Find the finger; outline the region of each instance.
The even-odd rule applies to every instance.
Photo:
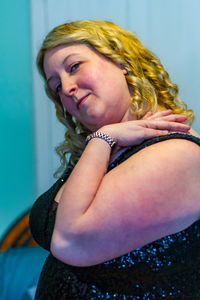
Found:
[[[171,134],[173,132],[185,132],[189,130],[187,129],[186,131],[185,127],[178,126],[177,128],[176,126],[177,130],[171,130],[173,131],[167,130],[161,130],[149,128],[146,128],[146,129],[142,138],[142,141],[139,142],[141,142],[147,139],[160,136]]]
[[[151,113],[150,111],[146,113],[142,118],[142,120],[144,120],[150,117],[151,115],[152,117],[152,111]]]
[[[167,121],[179,122],[183,122],[187,120],[187,116],[183,115],[176,114],[172,114],[168,116],[165,116],[161,119]]]
[[[176,122],[162,121],[149,121],[147,127],[149,128],[161,130],[179,131],[187,132],[190,128],[190,126],[188,125]]]
[[[171,115],[155,118],[152,117],[150,120],[163,121],[168,121],[179,122],[183,122],[187,120],[187,116],[183,115],[176,114],[172,114]]]
[[[190,126],[188,125],[183,124],[179,123],[177,123],[171,124],[171,122],[169,127],[172,127],[167,130],[173,131],[188,132],[190,130]]]
[[[153,114],[151,119],[162,117],[167,116],[171,114],[172,114],[172,110],[170,109],[166,110],[157,112],[154,114]]]

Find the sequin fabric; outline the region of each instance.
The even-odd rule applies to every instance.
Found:
[[[123,300],[142,299],[146,300],[157,299],[188,299],[195,300],[200,299],[200,219],[183,231],[162,238],[143,247],[104,263],[89,267],[75,267],[62,263],[50,254],[47,258],[41,273],[35,299],[40,300],[60,299],[61,300],[85,300],[110,299]],[[53,201],[59,189],[66,180],[72,170],[69,170],[45,193],[35,202],[31,211],[30,218],[30,224],[32,233],[37,242],[46,249],[49,250],[55,219],[57,204]],[[173,133],[169,135],[151,139],[144,142],[138,146],[130,147],[115,161],[109,166],[108,171],[109,171],[137,152],[156,143],[169,139],[178,138],[190,140],[200,146],[200,139],[188,134]]]

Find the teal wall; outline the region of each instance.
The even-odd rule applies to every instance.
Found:
[[[16,1],[1,1],[0,8],[0,90],[0,183],[0,237],[16,218],[26,210],[33,203],[35,192],[33,140],[33,119],[32,86],[31,55],[30,16],[29,1],[25,0],[20,0]]]

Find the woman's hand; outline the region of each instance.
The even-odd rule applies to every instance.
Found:
[[[169,110],[160,111],[153,114],[151,111],[150,113],[150,111],[145,114],[141,120],[165,120],[172,121],[174,120],[174,116],[179,117],[179,116],[183,116],[184,115],[177,114],[173,114],[171,109],[167,109]],[[186,119],[187,119],[186,115],[185,118]],[[184,119],[183,123],[185,121]]]
[[[174,114],[171,113],[171,110],[167,110],[159,112],[153,114],[149,111],[142,119],[120,123],[107,125],[102,127],[97,131],[106,133],[110,136],[116,141],[117,145],[122,147],[140,144],[142,142],[147,139],[159,136],[168,134],[170,132],[183,132],[187,133],[190,129],[190,126],[182,123],[188,118],[184,115]]]

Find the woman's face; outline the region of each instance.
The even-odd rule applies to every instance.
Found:
[[[128,116],[130,101],[130,95],[125,76],[126,72],[124,68],[113,63],[100,54],[92,50],[85,45],[79,44],[81,45],[62,45],[47,51],[44,57],[44,69],[49,87],[60,96],[63,107],[86,127],[92,131],[94,131],[105,125],[119,122],[127,120]]]

